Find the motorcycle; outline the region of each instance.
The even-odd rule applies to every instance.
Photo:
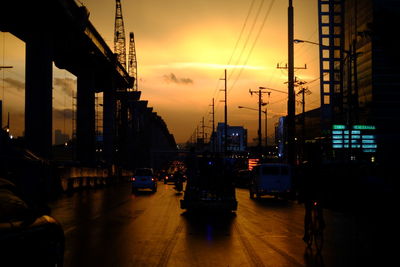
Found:
[[[181,181],[176,181],[175,184],[174,189],[179,193],[183,191],[183,182]]]

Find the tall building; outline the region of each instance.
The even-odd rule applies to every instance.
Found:
[[[398,30],[398,20],[400,13],[400,2],[392,0],[345,0],[344,5],[344,51],[348,51],[347,60],[344,61],[343,76],[343,107],[349,124],[356,125],[370,125],[376,127],[377,151],[376,155],[379,162],[397,162],[398,153],[400,149],[400,89],[400,69],[399,65],[400,53],[395,35]]]
[[[320,128],[313,135],[331,140],[330,151],[324,151],[334,157],[344,159],[370,159],[382,163],[392,164],[397,162],[397,156],[400,149],[400,89],[400,69],[399,65],[400,53],[395,35],[398,31],[397,22],[400,12],[400,2],[393,0],[318,0],[319,10],[319,24],[321,89]],[[311,131],[309,123],[310,119],[306,115],[306,122],[307,132]]]

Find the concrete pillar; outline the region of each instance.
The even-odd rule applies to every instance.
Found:
[[[52,41],[43,33],[34,33],[26,43],[26,71],[25,112],[25,135],[27,147],[36,154],[47,159],[51,157],[52,139],[52,67]]]
[[[116,136],[116,90],[112,83],[111,86],[104,90],[103,99],[103,133],[104,149],[103,153],[105,161],[110,164],[115,163]]]
[[[93,73],[89,70],[81,72],[77,79],[77,110],[76,125],[77,147],[77,160],[85,164],[89,164],[95,162],[95,101],[94,78]]]
[[[120,109],[120,117],[118,133],[118,147],[119,163],[123,166],[127,166],[128,158],[129,157],[128,152],[128,126],[129,128],[128,121],[128,94],[129,93],[125,92],[124,93],[120,99],[121,106]]]
[[[3,128],[2,119],[2,100],[0,100],[0,128],[2,129]]]

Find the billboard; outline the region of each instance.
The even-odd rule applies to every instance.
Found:
[[[332,127],[331,137],[333,149],[347,149],[349,148],[354,149],[358,149],[366,153],[372,153],[376,152],[377,148],[376,137],[375,133],[376,127],[373,125],[351,125],[353,126],[335,124]]]

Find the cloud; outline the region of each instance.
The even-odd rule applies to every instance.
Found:
[[[21,91],[25,89],[25,83],[18,80],[16,80],[12,78],[7,77],[2,80],[6,82],[10,85],[15,88],[19,91]]]
[[[71,97],[73,97],[73,91],[75,90],[76,86],[76,80],[71,78],[54,78],[54,86],[59,86],[65,94]]]
[[[165,82],[168,83],[185,84],[193,84],[193,80],[189,78],[177,78],[175,74],[173,73],[168,74],[170,75],[164,75],[163,77]]]
[[[151,67],[159,69],[163,69],[167,68],[171,69],[185,69],[189,68],[200,69],[241,69],[258,70],[273,69],[270,67],[257,66],[243,65],[229,65],[213,63],[195,62],[177,62],[173,63],[156,65],[151,66]]]
[[[72,119],[73,114],[73,110],[71,109],[61,109],[53,108],[53,114],[56,119],[64,119],[64,115],[65,117],[65,119]]]

